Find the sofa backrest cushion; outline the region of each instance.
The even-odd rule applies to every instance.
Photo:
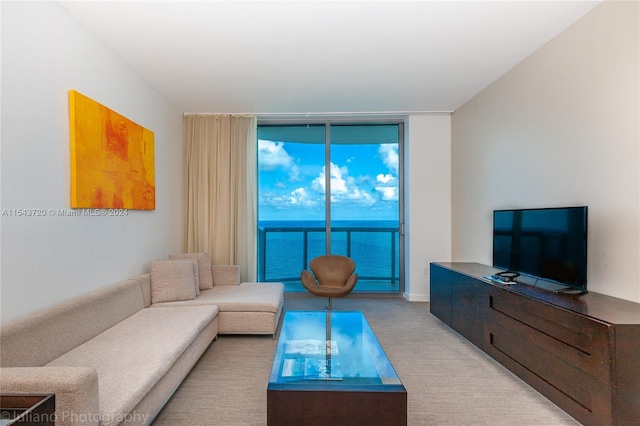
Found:
[[[197,295],[196,289],[198,285],[197,277],[198,275],[198,267],[196,259],[186,259],[182,260],[163,260],[151,262],[151,302],[155,303],[186,300],[195,299]]]
[[[213,287],[226,286],[236,286],[240,284],[240,274],[238,265],[212,265]]]
[[[144,308],[144,300],[140,284],[133,280],[127,280],[70,300],[0,326],[0,367],[17,367],[42,366],[90,339]]]
[[[214,284],[211,268],[211,263],[210,258],[207,253],[202,252],[200,253],[186,253],[172,254],[168,257],[171,259],[196,259],[198,263],[199,273],[199,289],[204,290],[213,288]]]

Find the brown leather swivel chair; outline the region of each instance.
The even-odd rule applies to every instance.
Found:
[[[312,294],[321,297],[329,297],[329,302],[328,309],[332,310],[332,298],[346,296],[352,291],[358,279],[358,275],[354,273],[356,265],[354,261],[348,257],[339,255],[324,255],[312,259],[309,265],[313,274],[306,270],[301,271],[301,278],[303,286]]]

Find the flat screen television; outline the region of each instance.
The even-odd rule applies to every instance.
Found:
[[[522,274],[532,278],[534,285],[539,279],[558,284],[556,292],[583,293],[587,292],[587,222],[588,210],[587,206],[574,207],[495,210],[493,216],[493,266],[517,274]]]

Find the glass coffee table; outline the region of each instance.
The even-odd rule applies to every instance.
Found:
[[[361,424],[407,425],[407,395],[406,390],[362,313],[339,311],[286,311],[281,329],[267,390],[267,416],[269,425],[312,424],[342,424],[356,421]]]

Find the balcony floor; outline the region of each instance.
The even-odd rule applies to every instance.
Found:
[[[358,281],[353,291],[355,293],[362,292],[399,293],[399,282],[393,283],[388,281],[372,280],[358,280]],[[285,292],[293,293],[296,292],[306,292],[300,281],[292,281],[288,282],[284,282],[285,286]]]

